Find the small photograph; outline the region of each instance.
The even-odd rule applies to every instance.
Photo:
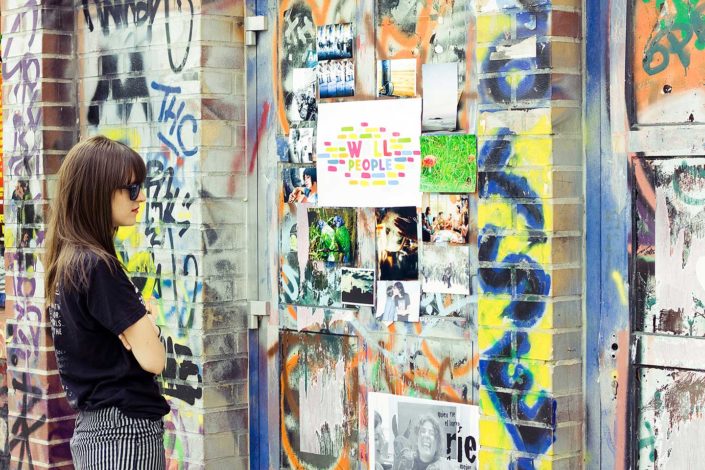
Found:
[[[320,98],[330,98],[354,96],[355,88],[355,80],[354,63],[352,59],[345,59],[341,60],[336,60],[319,62],[318,69],[318,77]]]
[[[416,59],[399,59],[397,60],[380,60],[377,64],[377,84],[378,96],[401,97],[412,97],[416,96]]]
[[[420,139],[421,154],[422,158],[421,191],[426,192],[471,193],[476,191],[477,180],[476,139],[475,135],[422,135]]]
[[[470,255],[468,246],[447,246],[430,244],[423,246],[420,267],[421,279],[423,291],[429,293],[441,293],[470,295]]]
[[[356,210],[352,208],[322,208],[308,210],[309,232],[309,260],[314,261],[324,261],[328,263],[336,263],[349,264],[354,261],[356,246]]]
[[[457,127],[458,89],[458,63],[445,63],[441,64],[422,64],[422,101],[423,105],[422,118],[422,131],[428,132],[441,131],[455,131]]]
[[[291,119],[292,122],[307,121],[315,121],[317,118],[316,86],[317,82],[315,68],[298,68],[293,70],[293,88],[294,100]]]
[[[420,309],[420,283],[417,281],[377,281],[377,296],[375,316],[381,322],[401,321],[406,322],[418,322]]]
[[[319,61],[345,59],[349,59],[353,57],[353,31],[351,22],[346,24],[334,24],[321,26],[317,28],[317,41],[318,47],[317,52]]]
[[[315,128],[306,123],[306,125],[297,126],[295,125],[290,128],[289,137],[289,161],[292,163],[313,163],[315,160]]]
[[[374,306],[374,269],[369,269],[349,268],[343,267],[341,270],[341,302],[344,304],[353,305]]]
[[[315,205],[318,201],[317,184],[317,171],[315,167],[291,167],[282,169],[282,178],[284,202],[289,203],[310,203]]]
[[[422,202],[423,212],[421,216],[422,236],[423,242],[428,243],[460,245],[466,245],[470,243],[471,223],[469,201],[469,196],[461,194],[445,194],[423,193]]]
[[[376,220],[376,244],[379,280],[418,280],[418,219],[415,207],[398,207],[394,208],[375,208]]]

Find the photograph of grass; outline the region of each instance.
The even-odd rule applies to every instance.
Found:
[[[328,208],[324,209],[308,209],[309,233],[309,260],[314,261],[323,261],[331,263],[351,264],[354,260],[357,241],[356,226],[356,210],[349,208]]]
[[[475,135],[435,135],[433,136],[421,136],[420,143],[422,160],[421,191],[426,192],[471,193],[476,191],[477,182],[476,139]]]

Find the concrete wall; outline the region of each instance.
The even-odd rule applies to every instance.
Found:
[[[74,420],[62,397],[42,300],[44,294],[41,264],[34,255],[41,253],[46,204],[55,189],[55,174],[66,151],[81,137],[100,133],[129,144],[143,155],[149,172],[145,186],[148,199],[134,228],[121,229],[116,240],[119,254],[145,297],[155,297],[169,357],[161,380],[172,410],[166,418],[166,448],[170,468],[244,468],[247,464],[247,334],[244,302],[248,269],[245,262],[247,171],[245,167],[243,5],[237,2],[185,2],[44,2],[2,2],[3,52],[5,155],[8,215],[6,230],[8,277],[7,339],[9,424],[9,450],[16,465],[69,467],[68,441]],[[10,198],[19,181],[29,181],[30,197],[20,201]],[[20,243],[25,230],[31,238],[27,249]]]

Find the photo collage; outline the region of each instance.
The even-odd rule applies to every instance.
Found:
[[[287,161],[281,171],[282,201],[296,217],[295,233],[289,235],[296,254],[280,258],[296,275],[298,299],[291,299],[291,304],[313,307],[309,288],[321,287],[328,307],[371,308],[376,321],[387,325],[393,322],[418,322],[428,318],[467,319],[471,297],[477,293],[477,202],[473,194],[477,191],[476,136],[458,132],[458,110],[460,97],[459,62],[424,63],[418,58],[382,58],[376,61],[377,101],[339,101],[335,99],[355,97],[355,33],[353,23],[313,25],[315,64],[307,60],[306,67],[292,70],[293,96],[288,114]],[[357,251],[360,212],[367,219],[373,217],[374,226],[367,226],[373,237],[374,260],[365,260],[366,250]],[[286,276],[289,286],[295,276]]]

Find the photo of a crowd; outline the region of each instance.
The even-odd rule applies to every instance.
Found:
[[[467,245],[470,241],[471,216],[468,195],[450,194],[434,194],[424,193],[422,199],[422,205],[425,209],[421,217],[422,231],[422,240],[426,243],[432,243],[462,245]]]
[[[352,59],[342,59],[342,60],[320,61],[318,67],[318,74],[320,98],[328,98],[354,96],[355,84],[354,64]]]
[[[317,55],[319,61],[330,60],[348,59],[353,57],[353,31],[351,22],[346,24],[330,24],[318,27],[317,32]]]

